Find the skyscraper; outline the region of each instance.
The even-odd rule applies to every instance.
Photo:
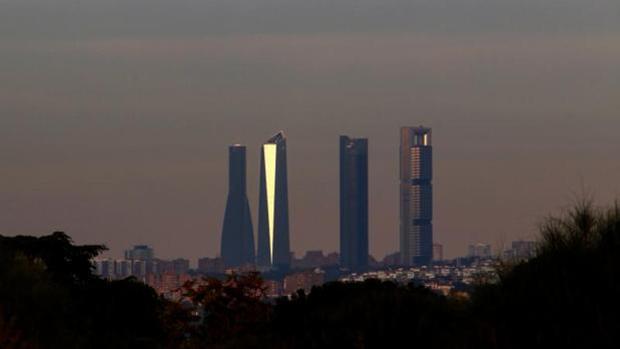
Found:
[[[400,241],[401,263],[405,265],[425,265],[430,263],[432,259],[433,229],[432,224],[433,213],[432,174],[432,161],[431,128],[418,127],[401,127],[400,160]]]
[[[368,139],[355,139],[340,135],[340,265],[353,271],[363,271],[367,269],[369,256],[368,250]]]
[[[255,263],[255,259],[253,230],[249,205],[246,190],[246,147],[242,145],[233,145],[229,147],[229,191],[226,208],[222,232],[221,249],[221,254],[225,267],[238,267]]]
[[[257,260],[258,266],[264,269],[288,270],[290,263],[289,231],[287,172],[286,147],[286,139],[283,132],[279,132],[262,145],[260,165],[260,176],[258,226],[258,247]]]

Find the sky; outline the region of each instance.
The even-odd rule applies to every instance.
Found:
[[[435,241],[443,244],[447,258],[465,254],[469,243],[487,242],[496,250],[516,239],[535,239],[538,225],[549,214],[558,214],[585,191],[603,205],[619,198],[620,183],[620,2],[614,0],[73,0],[0,0],[0,235],[46,234],[56,230],[66,231],[78,244],[103,243],[111,249],[105,255],[118,258],[131,244],[150,244],[161,258],[217,256],[227,192],[227,145],[240,142],[248,146],[248,194],[256,228],[259,145],[281,129],[288,137],[288,156],[291,247],[298,257],[308,250],[338,251],[338,135],[369,138],[370,252],[379,258],[398,249],[398,127],[422,125],[433,128]]]

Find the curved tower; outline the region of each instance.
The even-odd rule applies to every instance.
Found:
[[[221,255],[226,268],[231,268],[252,265],[255,263],[254,243],[253,230],[250,211],[246,191],[246,147],[242,145],[233,145],[229,147],[229,191],[226,208],[222,232],[221,249]]]
[[[286,139],[282,130],[263,144],[261,150],[259,196],[258,227],[258,240],[257,265],[263,269],[274,269],[285,271],[289,269],[290,263],[289,230],[288,201],[287,174],[286,147]]]

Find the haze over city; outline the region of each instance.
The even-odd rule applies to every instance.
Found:
[[[519,238],[532,238],[543,215],[557,211],[584,187],[603,203],[618,198],[620,103],[620,4],[616,1],[396,1],[173,1],[128,1],[125,6],[111,6],[118,2],[19,0],[0,3],[0,167],[0,233],[45,234],[57,229],[70,233],[77,243],[105,243],[115,257],[132,244],[151,244],[159,256],[194,258],[218,255],[227,192],[228,146],[237,142],[247,145],[248,195],[253,221],[257,222],[260,145],[280,129],[287,134],[291,248],[298,256],[310,249],[338,251],[338,135],[369,138],[369,252],[379,258],[398,249],[398,153],[399,127],[425,125],[433,128],[434,168],[434,240],[443,244],[447,258],[464,254],[468,244],[481,241],[497,246]]]

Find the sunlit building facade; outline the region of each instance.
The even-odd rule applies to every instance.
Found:
[[[286,139],[283,132],[279,132],[268,140],[261,148],[259,196],[258,227],[258,240],[257,263],[260,269],[273,269],[283,271],[288,270],[290,265],[288,194],[286,147]]]
[[[221,257],[226,268],[232,268],[255,264],[255,250],[252,221],[246,189],[246,146],[236,144],[229,147],[229,190],[222,231],[221,248]]]
[[[432,261],[433,253],[433,227],[432,223],[433,215],[432,166],[432,151],[431,128],[419,127],[401,127],[400,144],[400,241],[401,263],[408,266],[413,265],[428,265]]]
[[[368,266],[368,166],[368,140],[360,138],[356,139],[341,135],[340,140],[340,266],[356,272],[365,271]]]

